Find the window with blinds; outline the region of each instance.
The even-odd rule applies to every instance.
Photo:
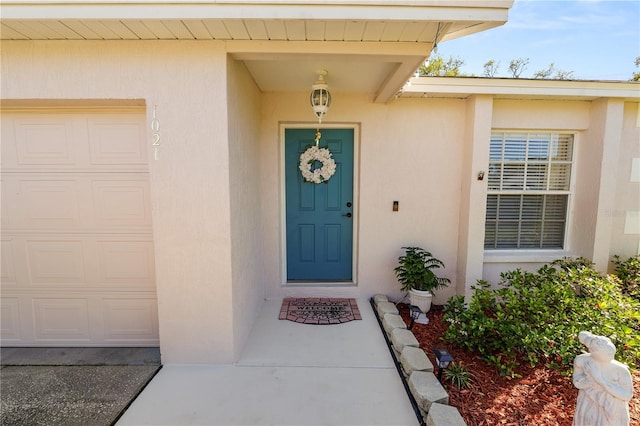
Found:
[[[491,134],[485,236],[485,249],[563,249],[564,244],[570,189],[574,138],[573,134],[514,132],[495,132]]]

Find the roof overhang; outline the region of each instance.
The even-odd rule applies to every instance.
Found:
[[[386,102],[393,98],[420,65],[428,58],[434,44],[502,25],[506,22],[513,0],[252,0],[193,0],[184,2],[165,0],[107,0],[97,1],[75,0],[22,0],[0,2],[0,39],[5,40],[218,40],[227,42],[228,51],[234,58],[245,61],[261,91],[307,91],[315,78],[315,69],[329,70],[328,83],[335,91],[372,93],[376,102]]]
[[[615,98],[633,102],[640,102],[640,82],[612,81],[549,80],[542,79],[487,78],[481,77],[417,77],[409,80],[398,96],[404,98],[467,98],[473,95],[491,95],[496,99],[542,99],[565,100],[592,100],[600,98]]]

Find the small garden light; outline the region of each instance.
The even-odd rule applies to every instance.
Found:
[[[449,352],[445,349],[435,349],[434,354],[436,358],[438,370],[438,380],[441,381],[442,373],[443,370],[448,368],[450,364],[454,359]]]
[[[422,311],[419,307],[414,305],[410,305],[410,323],[408,327],[409,330],[411,330],[413,326],[415,321],[419,318],[422,313]]]

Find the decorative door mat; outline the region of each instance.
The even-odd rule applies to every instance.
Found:
[[[282,305],[279,316],[279,320],[287,320],[299,323],[308,324],[326,325],[333,324],[339,324],[355,320],[360,320],[362,319],[355,299],[343,298],[285,298]]]

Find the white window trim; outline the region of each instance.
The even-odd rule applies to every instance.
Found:
[[[581,131],[574,129],[540,129],[492,128],[490,133],[498,132],[551,133],[559,133],[572,134],[574,138],[573,143],[572,164],[568,195],[566,219],[565,219],[564,242],[564,247],[561,249],[519,249],[515,248],[505,249],[484,249],[484,263],[507,263],[548,262],[565,257],[576,257],[576,254],[571,252],[571,247],[572,235],[571,231],[574,218],[574,202],[577,164],[576,160],[579,158]],[[506,192],[491,191],[487,188],[485,198],[490,194],[494,193],[504,193]],[[484,226],[486,226],[486,208],[485,210]],[[538,191],[531,191],[527,194],[533,194]],[[551,194],[552,192],[539,191],[547,194]]]
[[[537,249],[533,250],[529,249],[486,249],[484,252],[483,262],[488,264],[493,263],[530,263],[537,262],[547,263],[565,257],[574,257],[576,255],[566,250],[556,249]]]

